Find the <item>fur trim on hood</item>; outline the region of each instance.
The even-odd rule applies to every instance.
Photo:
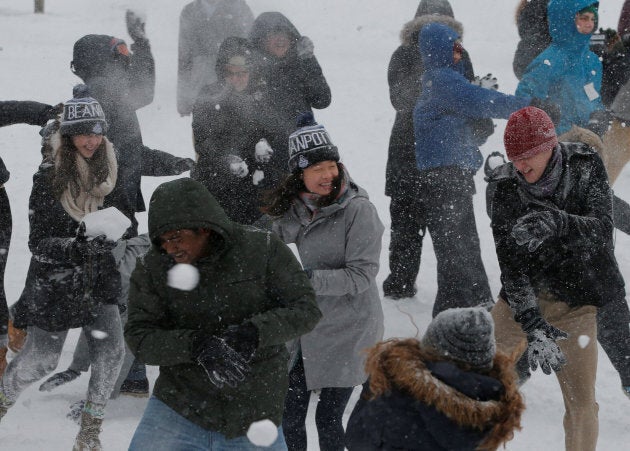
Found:
[[[430,23],[441,23],[455,30],[463,40],[463,27],[462,23],[449,16],[443,15],[435,15],[425,15],[417,17],[406,23],[400,33],[400,39],[403,46],[417,45],[417,39],[420,29],[424,26]]]
[[[366,370],[370,378],[370,389],[374,398],[390,391],[393,385],[424,404],[432,406],[460,426],[482,430],[491,428],[478,449],[483,450],[493,450],[513,438],[514,430],[520,429],[520,419],[525,406],[518,388],[512,360],[504,354],[497,353],[491,370],[485,374],[499,381],[503,386],[504,390],[497,401],[492,400],[484,401],[472,399],[435,377],[426,366],[425,362],[446,361],[423,349],[417,339],[392,339],[378,344],[371,349],[366,364]]]

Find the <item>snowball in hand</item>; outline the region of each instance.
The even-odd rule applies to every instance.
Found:
[[[268,419],[264,419],[264,420],[253,422],[250,426],[246,434],[248,439],[256,446],[267,447],[271,446],[276,440],[278,436],[278,428],[273,422]]]
[[[199,280],[199,272],[195,266],[188,264],[177,264],[168,271],[167,278],[167,285],[173,288],[185,291],[190,291],[197,287]]]

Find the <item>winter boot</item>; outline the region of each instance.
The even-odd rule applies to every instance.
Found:
[[[81,421],[80,430],[75,440],[73,451],[102,451],[102,448],[99,436],[101,429],[103,418],[97,418],[84,411],[81,417]]]
[[[39,391],[51,391],[59,386],[67,383],[72,381],[80,376],[80,372],[70,369],[66,370],[55,374],[49,378],[43,383],[39,386]]]
[[[0,420],[2,419],[7,412],[9,408],[13,405],[13,402],[10,402],[0,390]]]
[[[0,377],[1,379],[6,369],[7,365],[6,355],[8,351],[8,347],[2,347],[4,348],[0,348]]]
[[[125,395],[137,397],[149,397],[149,383],[147,378],[137,380],[127,379],[121,384],[120,390],[120,394]]]
[[[13,325],[13,321],[9,319],[8,326],[8,335],[9,341],[8,345],[9,349],[15,353],[17,353],[23,348],[26,338],[27,334],[26,330],[17,328]]]

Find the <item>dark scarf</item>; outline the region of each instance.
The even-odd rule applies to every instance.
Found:
[[[545,170],[539,180],[533,183],[527,182],[520,172],[516,171],[518,183],[521,188],[533,196],[540,199],[550,197],[554,194],[560,183],[563,169],[563,156],[558,146],[554,150]]]

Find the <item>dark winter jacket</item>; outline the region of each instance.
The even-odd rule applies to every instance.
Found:
[[[370,378],[349,419],[346,432],[346,447],[351,451],[401,450],[444,451],[477,450],[482,443],[488,446],[480,449],[496,449],[499,444],[512,438],[514,429],[519,428],[520,418],[524,405],[517,388],[512,366],[507,358],[501,355],[495,358],[492,370],[487,375],[463,369],[450,362],[439,359],[421,349],[416,339],[383,342],[370,351],[367,365]]]
[[[448,166],[454,166],[474,172],[481,167],[483,159],[475,142],[473,129],[468,121],[472,119],[489,118],[506,118],[513,112],[530,104],[531,98],[519,98],[471,84],[465,77],[454,68],[453,53],[453,44],[459,37],[458,32],[443,24],[433,23],[422,27],[418,40],[425,71],[422,77],[423,89],[413,112],[416,158],[418,169],[422,171]]]
[[[547,17],[547,8],[548,0],[522,0],[517,10],[517,15],[516,20],[520,41],[518,42],[513,61],[513,70],[517,78],[520,80],[525,72],[525,70],[532,60],[551,44],[551,37]]]
[[[87,35],[75,44],[75,54],[73,62],[76,74],[80,76],[88,87],[90,95],[100,102],[109,125],[107,135],[117,150],[119,165],[118,181],[114,190],[110,195],[120,207],[121,212],[133,219],[135,229],[136,224],[134,216],[135,212],[146,211],[141,191],[141,176],[156,176],[177,175],[191,168],[193,160],[176,157],[168,153],[146,147],[143,143],[136,110],[151,103],[153,99],[155,82],[155,72],[154,61],[148,41],[131,44],[133,53],[129,64],[119,59],[113,59],[110,42],[113,37],[102,35]]]
[[[254,74],[250,73],[250,83],[244,92],[235,92],[224,80],[205,87],[201,91],[193,109],[192,128],[197,161],[191,173],[192,178],[203,183],[214,196],[232,221],[251,225],[261,214],[258,209],[259,192],[265,187],[264,179],[254,186],[253,176],[256,170],[260,170],[269,178],[273,178],[271,165],[264,163],[257,163],[255,159],[255,145],[263,138],[272,141],[272,135],[264,129],[258,114],[261,108],[261,100],[253,94],[258,87]],[[239,156],[246,164],[249,170],[247,177],[239,177],[229,172],[229,156]],[[231,53],[240,49],[222,45],[217,58],[217,73],[222,73]],[[223,43],[232,42],[247,45],[247,41],[241,38],[230,38]],[[243,55],[247,48],[235,53]],[[277,177],[285,173],[284,169]]]
[[[297,29],[285,16],[278,12],[266,12],[259,15],[254,22],[249,39],[258,56],[255,70],[265,84],[263,108],[258,115],[265,120],[265,127],[274,133],[274,139],[270,142],[275,151],[271,165],[278,170],[288,174],[288,137],[296,128],[296,119],[300,113],[328,107],[331,102],[331,92],[316,57],[298,58],[295,45],[301,36]],[[283,58],[278,58],[265,52],[263,48],[264,38],[271,32],[279,29],[285,31],[293,40],[292,46]],[[272,186],[280,182],[281,176]]]
[[[396,111],[396,116],[390,137],[386,170],[386,176],[385,195],[390,196],[411,191],[410,186],[417,184],[418,174],[416,163],[412,112],[417,100],[422,90],[421,77],[425,69],[417,46],[419,30],[426,24],[435,22],[446,24],[462,35],[462,25],[450,16],[436,14],[435,11],[451,10],[447,0],[435,1],[422,0],[418,9],[424,13],[404,25],[401,34],[401,44],[392,55],[388,69],[388,79],[390,100]],[[459,68],[467,80],[471,80],[475,77],[469,55],[465,52]]]
[[[563,169],[560,184],[551,200],[538,200],[519,187],[515,170],[511,162],[496,168],[490,180],[497,183],[492,206],[492,226],[503,285],[510,283],[524,289],[531,287],[536,294],[544,290],[572,306],[591,305],[600,306],[611,300],[625,297],[624,282],[615,259],[613,243],[612,196],[604,166],[600,158],[592,148],[580,143],[559,143],[563,158]],[[517,220],[530,211],[561,210],[567,213],[566,235],[547,239],[535,252],[529,252],[526,246],[519,246],[510,233]],[[505,298],[505,288],[500,295]],[[518,312],[518,306],[510,305]]]
[[[574,125],[585,128],[592,112],[604,109],[600,95],[602,80],[602,64],[598,57],[589,49],[590,35],[580,34],[575,25],[575,14],[580,10],[592,4],[593,0],[550,0],[548,7],[548,19],[552,43],[530,63],[517,88],[516,95],[547,99],[560,107],[561,118],[555,129],[558,135],[566,132]]]
[[[15,124],[23,123],[42,126],[50,119],[52,107],[53,106],[33,101],[0,101],[0,127]],[[7,182],[10,174],[1,157],[0,160],[0,185]]]
[[[205,429],[219,432],[230,438],[244,435],[252,422],[268,418],[279,427],[288,383],[286,342],[311,330],[322,315],[315,304],[315,294],[306,276],[291,251],[274,234],[230,222],[219,204],[200,183],[185,178],[166,183],[157,188],[151,199],[149,215],[149,234],[153,244],[152,249],[138,260],[131,281],[128,322],[125,327],[125,339],[136,358],[147,364],[161,366],[153,393],[156,397],[190,421]],[[253,323],[258,331],[259,343],[251,364],[251,371],[236,388],[225,386],[219,390],[213,385],[202,367],[196,363],[192,348],[196,336],[222,335],[229,326],[239,325],[246,321]],[[175,262],[160,250],[158,236],[169,230],[202,227],[212,230],[212,254],[194,263],[200,275],[199,284],[189,292],[167,286],[167,273]]]
[[[618,23],[617,30],[621,37],[626,41],[626,37],[624,37],[630,33],[630,0],[625,0],[623,4]]]
[[[219,47],[225,39],[231,36],[246,37],[254,20],[252,11],[244,0],[221,0],[211,2],[207,0],[194,0],[183,8],[180,17],[179,25],[178,56],[177,103],[178,113],[185,115],[190,114],[198,94],[203,87],[217,81],[215,68]],[[209,3],[216,3],[212,7]]]
[[[28,323],[48,331],[60,331],[87,325],[93,322],[99,304],[117,304],[120,294],[121,284],[120,277],[113,254],[109,253],[96,256],[87,256],[81,263],[69,258],[65,249],[65,240],[75,238],[77,234],[78,223],[64,209],[59,200],[55,199],[52,192],[52,178],[55,167],[49,163],[43,163],[33,178],[33,186],[29,202],[29,220],[30,224],[29,245],[32,256],[26,278],[25,288],[19,301],[27,309]],[[106,195],[104,207],[112,206],[109,202],[111,198]]]

